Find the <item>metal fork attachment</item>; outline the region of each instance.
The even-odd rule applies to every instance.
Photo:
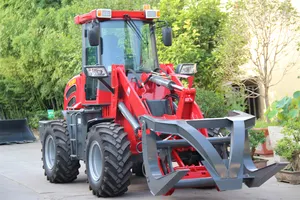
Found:
[[[147,180],[150,190],[153,195],[160,195],[165,194],[173,188],[192,187],[215,186],[221,191],[228,190],[241,189],[244,182],[248,187],[258,187],[287,165],[287,163],[275,163],[264,168],[260,169],[256,168],[251,158],[248,134],[248,129],[254,126],[255,122],[255,117],[239,111],[234,111],[224,118],[214,118],[194,120],[167,120],[155,118],[145,115],[140,117],[142,124],[142,143],[143,157]],[[204,161],[202,163],[209,173],[211,177],[207,178],[182,179],[190,170],[176,170],[164,175],[161,172],[158,160],[158,149],[171,148],[178,146],[192,146],[200,154]],[[218,137],[207,138],[197,130],[201,128],[224,128],[230,130],[230,136],[222,138]],[[220,144],[227,141],[230,145],[230,153],[228,159],[222,159],[213,144]],[[157,136],[156,132],[163,134],[169,134],[181,136],[182,140],[157,140]]]

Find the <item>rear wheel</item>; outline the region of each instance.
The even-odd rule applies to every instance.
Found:
[[[133,167],[133,173],[137,176],[141,177],[145,177],[146,176],[145,174],[145,170],[143,162],[138,162],[134,164]]]
[[[47,178],[51,183],[65,183],[74,181],[79,173],[80,165],[78,160],[71,160],[70,153],[71,153],[70,146],[70,140],[69,135],[65,121],[53,121],[47,129],[46,128],[46,133],[43,141],[42,150],[42,158],[44,171]]]
[[[93,194],[99,197],[109,197],[120,196],[124,194],[128,189],[130,182],[132,163],[131,158],[130,143],[127,138],[127,134],[122,127],[117,124],[113,123],[106,122],[104,123],[100,123],[92,126],[88,134],[86,145],[86,171],[90,188],[93,192]]]

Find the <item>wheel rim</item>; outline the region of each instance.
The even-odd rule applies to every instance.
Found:
[[[102,154],[101,152],[99,143],[97,141],[93,141],[90,147],[89,152],[89,157],[88,155],[89,163],[89,168],[90,174],[92,178],[95,182],[98,182],[100,179],[103,165],[102,162]]]
[[[46,139],[45,148],[45,159],[47,167],[47,168],[52,169],[53,169],[53,168],[55,161],[55,155],[56,149],[54,139],[51,135],[48,135]]]

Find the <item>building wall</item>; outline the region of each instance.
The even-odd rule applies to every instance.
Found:
[[[296,90],[300,90],[300,52],[298,51],[297,50],[297,46],[291,46],[286,57],[285,55],[280,61],[278,65],[285,64],[289,62],[290,61],[295,62],[295,66],[289,70],[289,71],[284,77],[280,83],[275,86],[271,88],[270,93],[271,102],[277,99],[279,99],[285,96],[291,96]],[[275,83],[280,80],[282,76],[283,71],[284,70],[279,67],[278,68],[274,73],[273,81],[271,82]],[[292,0],[293,5],[300,13],[300,1],[298,0]]]
[[[281,56],[277,64],[276,68],[273,72],[273,77],[271,85],[276,83],[281,80],[278,84],[270,88],[269,94],[270,102],[271,103],[276,100],[283,98],[285,96],[292,96],[295,91],[300,89],[300,53],[297,49],[299,45],[295,43],[290,46],[286,52],[286,54]],[[240,67],[246,72],[243,78],[256,76],[255,70],[255,65],[254,67],[251,61]],[[284,70],[284,66],[291,62],[295,62],[294,66],[290,68],[286,75],[282,77]],[[300,12],[300,0],[292,0],[294,7]],[[264,104],[262,98],[260,98],[262,112],[266,111],[265,110]]]

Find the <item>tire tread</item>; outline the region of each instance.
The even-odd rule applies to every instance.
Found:
[[[70,145],[71,145],[66,123],[63,119],[59,121],[55,121],[50,124],[52,125],[50,125],[54,135],[56,143],[56,157],[55,170],[51,176],[47,175],[46,170],[44,174],[51,183],[68,183],[73,181],[77,179],[79,172],[80,165],[79,160],[71,160],[71,150]],[[43,163],[43,168],[45,168],[44,164]],[[43,156],[42,159],[43,161]]]
[[[131,170],[132,166],[130,146],[130,142],[127,138],[127,133],[125,132],[123,127],[115,123],[106,122],[100,123],[93,126],[88,134],[87,143],[88,145],[89,138],[94,134],[99,134],[102,140],[103,149],[105,158],[104,162],[103,181],[101,185],[98,189],[92,189],[93,194],[99,197],[111,197],[120,196],[127,192],[130,184]],[[89,188],[92,188],[91,184]]]

